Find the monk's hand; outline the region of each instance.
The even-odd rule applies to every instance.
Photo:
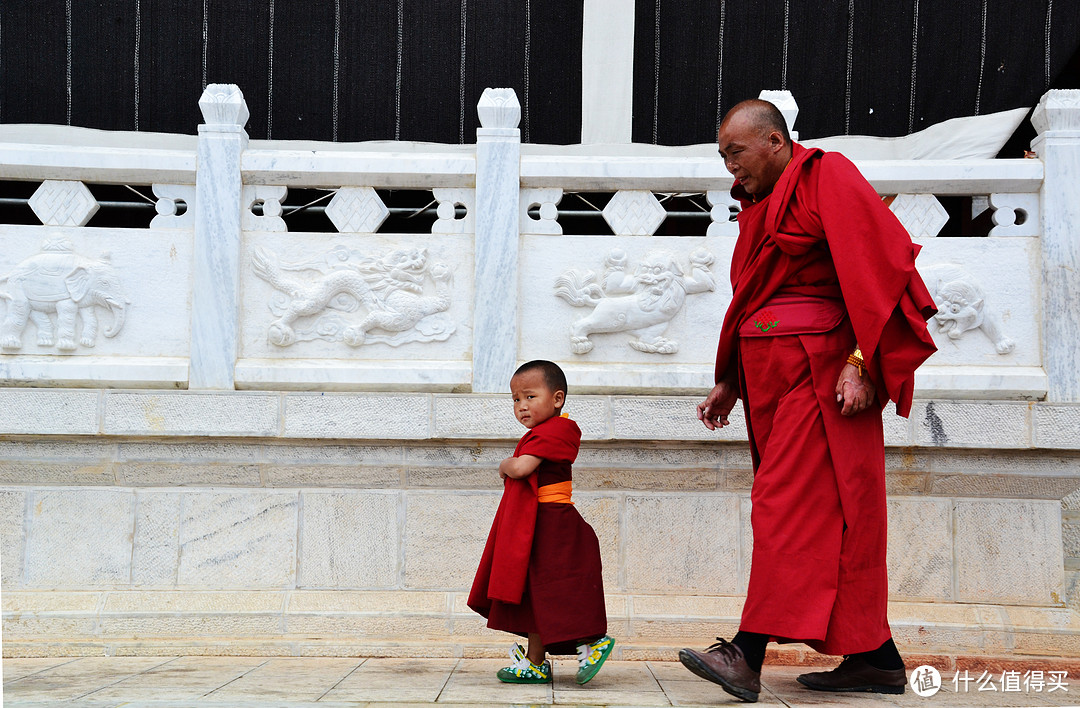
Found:
[[[728,416],[738,398],[738,391],[736,387],[727,381],[722,381],[714,386],[704,401],[697,406],[697,416],[709,430],[721,428],[729,424]]]
[[[871,405],[876,394],[876,390],[865,367],[861,369],[851,364],[845,364],[840,374],[836,387],[837,403],[843,406],[841,412],[843,416],[852,416],[864,410]]]

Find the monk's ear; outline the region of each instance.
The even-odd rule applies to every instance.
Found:
[[[562,408],[565,400],[565,391],[559,390],[554,393],[553,398],[553,402],[556,408]]]
[[[775,153],[784,147],[785,143],[783,136],[778,130],[771,131],[767,138],[770,147]]]

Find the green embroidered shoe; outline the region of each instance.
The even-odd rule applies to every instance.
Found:
[[[609,636],[605,635],[604,637],[590,644],[584,644],[578,645],[578,658],[579,668],[576,675],[576,683],[584,684],[591,680],[600,669],[610,654],[615,644],[614,640]]]
[[[552,674],[550,661],[546,660],[539,666],[532,663],[527,656],[523,656],[513,664],[498,671],[496,676],[501,682],[524,684],[544,684],[552,682]]]

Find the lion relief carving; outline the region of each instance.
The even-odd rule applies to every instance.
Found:
[[[1015,347],[1014,341],[1005,335],[998,315],[987,305],[982,288],[970,273],[957,264],[939,264],[921,268],[920,272],[938,308],[938,312],[932,319],[933,326],[953,341],[961,339],[965,333],[977,329],[982,331],[994,345],[996,352],[1003,355],[1011,353]]]
[[[634,337],[627,343],[634,349],[645,353],[672,354],[678,352],[678,342],[664,336],[672,319],[683,307],[688,295],[715,290],[715,279],[709,267],[716,261],[714,255],[705,249],[696,249],[690,256],[685,267],[674,253],[655,250],[644,255],[635,269],[628,268],[628,256],[622,249],[612,249],[605,258],[603,274],[599,277],[591,270],[568,270],[555,279],[555,295],[576,307],[594,307],[592,313],[575,321],[570,328],[570,348],[576,354],[584,354],[592,350],[594,344],[590,335],[629,331]]]
[[[362,254],[339,245],[314,260],[292,263],[280,262],[276,255],[261,247],[252,250],[252,266],[256,275],[280,292],[268,305],[277,318],[268,327],[268,340],[276,346],[285,347],[297,342],[314,340],[341,341],[352,347],[375,343],[397,346],[409,342],[445,341],[454,332],[455,324],[445,313],[450,307],[452,274],[449,267],[440,263],[430,264],[426,248],[398,249],[379,257]],[[306,326],[298,326],[298,321],[312,317],[316,318]],[[432,292],[425,294],[425,287],[430,280]],[[339,313],[360,313],[347,318]]]

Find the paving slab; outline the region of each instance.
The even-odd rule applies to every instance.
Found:
[[[327,692],[319,701],[415,702],[432,703],[436,701],[461,659],[391,659],[373,658],[367,660]]]
[[[269,660],[262,657],[219,657],[189,656],[178,658],[82,695],[79,700],[102,702],[110,700],[130,701],[141,700],[179,700],[194,701],[218,689]],[[122,661],[126,663],[131,660],[118,658],[111,661]]]
[[[20,658],[4,659],[2,664],[3,680],[5,684],[45,670],[53,668],[63,664],[79,660],[74,658],[33,657],[35,658]]]
[[[337,686],[353,672],[363,664],[364,660],[356,658],[290,658],[272,659],[204,696],[205,701],[251,700],[274,701],[317,701]]]
[[[54,667],[36,672],[4,684],[3,691],[5,703],[16,706],[19,701],[66,701],[78,698],[176,660],[176,657],[139,657],[121,660],[105,657],[84,657],[58,664]]]

